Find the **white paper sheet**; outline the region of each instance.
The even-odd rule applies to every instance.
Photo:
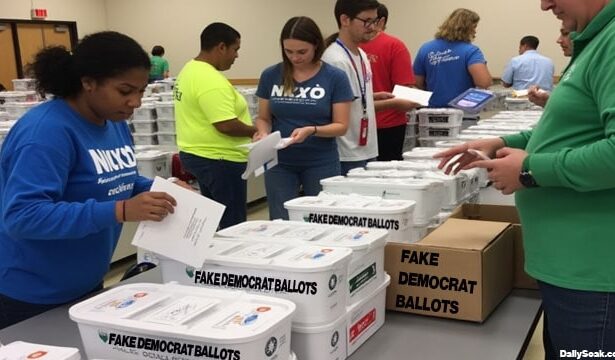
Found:
[[[242,175],[242,179],[247,180],[250,175],[253,171],[256,177],[262,174],[267,170],[278,164],[277,147],[281,142],[281,136],[279,130],[270,134],[266,137],[256,142],[248,144],[240,145],[249,148],[248,160],[245,172]]]
[[[425,106],[427,106],[432,95],[432,92],[422,90],[399,85],[395,85],[392,93],[396,98],[400,98]]]
[[[207,252],[226,206],[205,197],[200,194],[177,185],[160,177],[155,177],[151,190],[165,192],[174,197],[177,202],[174,213],[169,215],[160,222],[148,221],[141,221],[131,244],[195,267],[202,267]]]

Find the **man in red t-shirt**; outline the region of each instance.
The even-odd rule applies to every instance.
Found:
[[[377,25],[377,35],[370,41],[359,46],[367,53],[373,73],[373,89],[375,93],[383,91],[392,92],[395,85],[414,86],[415,82],[413,73],[410,53],[404,43],[399,39],[384,32],[388,18],[388,9],[381,3],[377,10],[377,15],[380,20]],[[394,99],[394,104],[386,110],[376,112],[379,155],[377,159],[383,161],[394,160],[401,160],[407,120],[405,113],[418,105],[411,102],[399,99]]]

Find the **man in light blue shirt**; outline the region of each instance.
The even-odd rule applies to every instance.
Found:
[[[553,85],[554,65],[552,60],[538,53],[537,48],[540,40],[534,36],[526,36],[521,39],[519,49],[519,56],[513,57],[507,65],[502,78],[503,87],[512,87],[516,90],[523,90],[528,89],[531,85],[536,85],[540,88],[548,91],[552,91]]]

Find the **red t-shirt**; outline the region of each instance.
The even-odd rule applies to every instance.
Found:
[[[389,35],[384,32],[380,32],[375,38],[368,42],[359,46],[366,52],[370,62],[373,75],[372,83],[374,92],[384,91],[391,92],[396,84],[403,85],[415,85],[415,80],[412,68],[411,56],[405,44],[399,39]],[[376,112],[377,128],[386,128],[403,125],[407,122],[404,112],[393,110],[385,110]]]

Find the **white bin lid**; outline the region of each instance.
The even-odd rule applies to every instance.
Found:
[[[137,283],[117,287],[72,306],[69,310],[70,318],[77,323],[120,330],[145,335],[201,342],[227,344],[237,344],[250,341],[266,334],[278,324],[291,316],[295,310],[295,304],[287,300],[250,294],[240,291],[223,290],[181,285],[172,283],[162,284]],[[181,315],[177,315],[178,308],[182,310]],[[241,316],[241,321],[237,321],[237,316]]]
[[[417,110],[417,114],[429,114],[446,115],[459,114],[463,115],[463,111],[458,109],[446,108],[424,108]]]
[[[321,180],[321,184],[324,186],[329,185],[334,185],[334,184],[347,186],[350,188],[357,185],[376,185],[380,187],[385,186],[397,188],[402,188],[424,190],[429,190],[438,187],[442,187],[443,185],[442,181],[431,179],[416,179],[394,178],[349,178],[341,176],[337,176]]]
[[[421,159],[434,160],[432,156],[444,150],[437,147],[416,147],[409,151],[402,153],[404,159],[418,160]]]
[[[274,270],[304,273],[319,272],[339,267],[341,263],[349,262],[353,251],[349,248],[322,246],[299,243],[275,243],[264,241],[255,241],[251,239],[238,239],[218,238],[213,240],[213,249],[226,247],[222,243],[229,243],[236,246],[219,251],[212,251],[212,254],[207,256],[205,263],[237,267],[261,268],[266,271]]]
[[[375,247],[384,246],[388,234],[387,230],[380,229],[311,223],[296,221],[275,220],[273,221],[250,221],[238,224],[228,228],[219,231],[217,235],[225,237],[246,238],[252,239],[256,238],[271,242],[280,241],[286,243],[290,240],[298,241],[311,244],[317,244],[325,246],[345,247],[357,251],[369,249]]]
[[[174,101],[159,101],[155,103],[156,108],[157,107],[174,107]],[[161,95],[165,94],[166,93],[161,93]]]
[[[139,160],[155,160],[165,158],[167,157],[167,152],[163,152],[158,150],[147,150],[145,151],[141,151],[136,153],[136,159]]]
[[[300,210],[307,211],[312,210],[320,212],[342,212],[346,214],[376,215],[399,214],[412,211],[416,205],[416,202],[411,200],[396,200],[384,199],[377,197],[371,197],[354,194],[348,195],[329,195],[309,196],[299,197],[285,202],[284,207],[289,210]]]
[[[36,359],[40,358],[44,360],[80,360],[81,358],[78,348],[52,346],[25,342],[21,341],[16,341],[0,347],[0,359],[7,360]]]

